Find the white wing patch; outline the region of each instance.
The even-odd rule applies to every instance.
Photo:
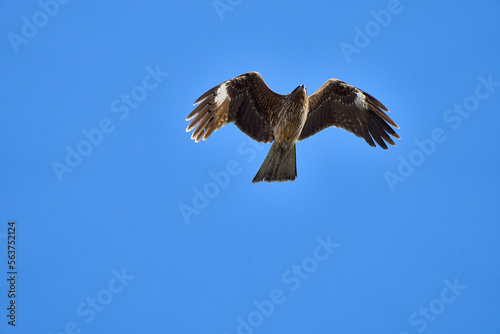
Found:
[[[223,82],[225,83],[221,84],[216,93],[216,96],[214,101],[215,103],[215,108],[218,108],[225,100],[229,98],[230,99],[228,95],[227,94],[227,82]]]
[[[356,92],[356,97],[354,101],[358,108],[364,110],[362,109],[366,109],[365,97],[363,93],[358,90]]]

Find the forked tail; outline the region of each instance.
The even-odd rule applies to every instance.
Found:
[[[297,175],[296,164],[296,144],[294,143],[290,146],[283,143],[274,142],[269,151],[262,165],[252,182],[254,183],[264,181],[271,182],[294,181]]]

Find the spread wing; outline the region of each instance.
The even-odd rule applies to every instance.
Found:
[[[194,129],[191,138],[197,142],[202,139],[205,140],[215,131],[225,125],[232,122],[236,124],[239,129],[256,141],[268,143],[274,141],[274,133],[271,123],[270,114],[273,107],[279,103],[283,96],[275,93],[267,86],[259,73],[255,72],[250,72],[227,81],[211,89],[198,98],[194,104],[199,104],[188,116],[186,120],[192,120],[186,130],[188,132]]]
[[[375,98],[361,90],[336,79],[330,79],[319,89],[309,97],[309,113],[307,119],[300,136],[298,140],[303,140],[330,126],[334,126],[345,129],[359,137],[364,138],[369,145],[375,147],[374,141],[384,149],[387,149],[386,142],[392,145],[396,145],[389,135],[398,139],[400,138],[397,134],[391,127],[400,128],[390,117],[386,116],[387,108]]]

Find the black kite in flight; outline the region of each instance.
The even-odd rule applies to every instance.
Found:
[[[386,144],[395,145],[389,134],[395,138],[400,138],[391,127],[399,128],[397,124],[386,115],[387,108],[375,98],[359,89],[336,79],[331,79],[308,98],[305,86],[301,85],[288,95],[281,95],[274,92],[268,87],[259,73],[250,72],[226,81],[203,94],[193,105],[199,104],[188,116],[186,120],[192,120],[186,130],[188,132],[194,129],[191,138],[196,141],[205,140],[215,131],[225,125],[232,122],[242,131],[254,140],[265,143],[274,142],[262,165],[252,182],[294,181],[297,175],[296,166],[296,142],[307,138],[330,126],[342,128],[366,140],[369,145],[375,147],[375,142],[384,149],[388,149]]]

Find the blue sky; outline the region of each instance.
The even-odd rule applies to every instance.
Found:
[[[500,258],[500,197],[499,154],[500,90],[499,1],[453,3],[401,0],[333,2],[249,1],[245,0],[144,2],[42,0],[18,2],[0,1],[0,94],[2,98],[0,133],[2,182],[0,192],[1,333],[369,333],[500,333]],[[195,144],[185,130],[193,102],[209,88],[248,71],[259,71],[272,90],[285,95],[303,83],[311,94],[330,78],[337,78],[371,93],[389,108],[402,139],[387,151],[368,146],[363,140],[341,129],[329,128],[297,145],[298,180],[282,184],[251,183],[271,145],[254,143],[232,124],[218,130],[208,141]],[[8,298],[7,237],[9,220],[16,223],[16,299]],[[11,300],[16,300],[16,328],[8,324],[7,308]]]

